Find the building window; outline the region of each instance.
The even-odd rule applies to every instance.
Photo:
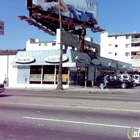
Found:
[[[126,35],[126,39],[130,39],[130,36],[128,35]]]
[[[112,44],[109,44],[109,46],[112,46]]]
[[[129,48],[130,46],[130,44],[125,44],[125,48]]]
[[[117,36],[115,36],[115,39],[117,39]]]
[[[30,66],[30,84],[41,84],[41,66]]]
[[[131,52],[131,55],[137,55],[137,53],[135,52]]]
[[[119,46],[116,44],[115,47],[116,48]]]
[[[108,54],[112,54],[112,52],[108,52]]]
[[[125,52],[125,56],[130,56],[130,52]]]
[[[53,64],[52,66],[50,65],[51,66],[47,65],[45,66],[43,66],[43,72],[42,83],[45,84],[54,84],[54,83],[55,73],[54,75],[55,71],[55,67]]]
[[[57,43],[52,43],[52,46],[55,46],[56,44]]]
[[[118,53],[115,53],[115,56],[118,56]]]
[[[44,46],[47,46],[48,44],[49,43],[45,43]]]
[[[38,45],[41,46],[41,44]]]

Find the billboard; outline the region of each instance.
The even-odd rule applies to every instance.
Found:
[[[2,21],[0,21],[0,35],[4,35],[4,22]]]
[[[62,44],[68,46],[69,46],[77,48],[78,43],[78,39],[76,35],[63,30],[62,31],[62,36],[63,40],[62,38]],[[57,32],[56,41],[59,45],[60,43],[60,29],[57,29]]]
[[[73,21],[78,21],[86,23],[93,24],[93,25],[98,23],[98,19],[97,15],[98,9],[98,4],[92,0],[61,0],[33,0],[33,4],[41,10],[55,14],[59,14],[59,1],[60,1],[61,10],[62,16],[66,17],[67,18],[73,19]]]

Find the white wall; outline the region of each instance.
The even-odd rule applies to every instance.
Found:
[[[16,85],[17,83],[17,67],[13,66],[12,63],[12,62],[15,57],[15,55],[11,55],[10,57],[9,55],[9,70],[8,75],[9,85],[7,86],[11,87]]]
[[[8,80],[8,86],[15,85],[17,82],[17,68],[12,66],[12,62],[15,57],[15,55],[7,55],[3,56],[0,56],[0,83],[3,83],[5,76],[5,74]]]
[[[5,75],[7,75],[7,69],[8,71],[7,66],[7,56],[0,56],[0,83],[3,83],[4,81]]]
[[[60,49],[60,45],[59,44],[53,45],[51,44],[56,42],[52,41],[53,42],[40,42],[40,40],[38,39],[34,40],[36,39],[29,39],[28,41],[27,39],[26,46],[26,51],[31,51],[46,50],[54,50],[52,49],[56,50],[54,49]]]
[[[105,32],[101,34],[101,42],[100,46],[101,44],[100,49],[101,47],[100,54],[103,58],[104,57],[117,60],[129,63],[131,63],[131,36],[130,39],[126,39],[126,37],[125,36],[121,36],[121,33],[119,37],[118,35],[116,40],[114,36],[112,37],[108,37],[108,32]],[[130,56],[125,56],[125,53],[128,52],[130,53]],[[130,44],[130,47],[128,48],[125,47],[126,44]],[[118,45],[118,47],[115,47],[115,45]],[[117,53],[117,56],[115,56],[115,53]]]

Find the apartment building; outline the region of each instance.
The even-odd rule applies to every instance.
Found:
[[[107,33],[109,32],[105,32],[101,34],[100,54],[103,58],[104,57],[117,60],[120,61],[126,62],[127,63],[131,63],[133,67],[131,68],[135,71],[140,71],[140,33],[135,33],[137,32],[131,33],[125,33],[115,34],[116,33],[111,34]]]

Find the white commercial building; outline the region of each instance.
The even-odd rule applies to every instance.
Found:
[[[54,88],[57,86],[58,78],[58,71],[60,59],[60,45],[55,41],[46,42],[46,41],[42,42],[38,39],[30,39],[26,42],[26,46],[25,50],[19,51],[14,55],[4,54],[6,55],[0,55],[0,61],[1,69],[0,78],[2,82],[6,74],[8,80],[6,84],[10,87],[38,87]],[[64,88],[68,88],[72,85],[85,86],[85,81],[89,81],[93,85],[96,77],[102,73],[113,73],[126,72],[131,70],[132,65],[129,63],[127,63],[110,59],[96,55],[100,50],[99,44],[94,43],[88,38],[89,41],[85,41],[85,52],[77,51],[76,47],[63,46],[62,70],[62,83]],[[87,53],[87,47],[90,50]]]
[[[100,43],[100,55],[103,57],[114,59],[120,61],[126,62],[127,63],[131,63],[133,67],[132,69],[139,71],[140,71],[140,33],[135,33],[137,32],[131,33],[126,33],[128,34],[122,33],[118,34],[112,33],[114,34],[108,34],[108,32],[105,32],[101,34]]]

